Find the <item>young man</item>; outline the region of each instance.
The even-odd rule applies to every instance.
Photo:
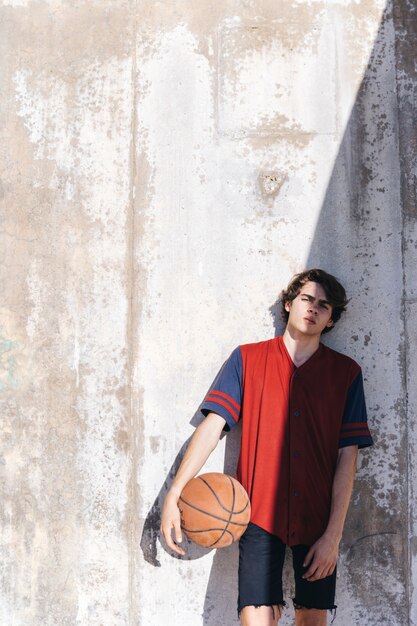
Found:
[[[222,430],[229,430],[242,419],[242,437],[237,477],[249,494],[252,508],[250,524],[239,542],[239,585],[238,612],[242,626],[276,626],[285,605],[282,588],[282,570],[286,544],[292,549],[295,581],[295,626],[326,626],[327,610],[335,610],[335,586],[338,551],[353,486],[358,450],[373,444],[368,428],[361,370],[357,362],[319,343],[321,334],[332,330],[348,303],[344,289],[334,277],[319,269],[311,269],[295,276],[281,296],[284,317],[287,323],[284,334],[271,340],[240,346],[234,350],[220,371],[202,406],[205,418],[195,432],[164,503],[161,529],[168,546],[179,554],[186,554],[177,544],[182,540],[178,499],[185,484],[198,473],[219,440]],[[176,544],[172,538],[172,528],[175,534]]]

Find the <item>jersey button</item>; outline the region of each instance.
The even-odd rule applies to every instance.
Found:
[[[299,410],[295,410],[294,412],[294,416],[298,417],[300,414]]]
[[[298,451],[294,451],[294,457],[297,458],[300,456],[300,452]]]
[[[293,494],[296,498],[297,497],[299,496],[299,492],[298,491],[294,491]]]

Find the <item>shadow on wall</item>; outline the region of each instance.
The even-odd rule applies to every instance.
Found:
[[[360,453],[362,467],[355,484],[355,497],[351,503],[342,546],[342,578],[367,616],[372,616],[376,623],[382,623],[388,614],[396,614],[393,624],[408,624],[408,553],[407,452],[404,446],[406,426],[404,377],[399,370],[405,366],[401,301],[403,296],[402,219],[398,114],[401,104],[398,98],[398,24],[393,16],[403,2],[388,3],[381,21],[376,40],[347,125],[326,193],[306,265],[323,267],[340,278],[348,287],[352,299],[342,325],[325,337],[325,342],[353,356],[363,367],[370,425],[376,444],[369,452]],[[388,447],[385,437],[384,417],[396,424],[397,436]],[[383,498],[376,497],[376,483],[371,476],[382,472],[387,484],[382,481]],[[369,577],[370,570],[379,581],[378,586]],[[384,464],[377,470],[379,457],[384,457]],[[381,439],[377,435],[381,423]]]
[[[182,446],[173,463],[168,475],[151,508],[145,520],[140,545],[145,560],[150,564],[156,567],[160,567],[161,563],[158,559],[158,541],[165,551],[167,548],[165,542],[161,536],[160,530],[161,514],[165,497],[174,479],[186,451],[191,440],[190,436]],[[170,550],[168,551],[174,558],[184,560],[194,560],[207,554],[210,550],[202,548],[191,542],[190,542],[183,533],[183,541],[181,545],[186,551],[186,556],[180,556]],[[196,427],[203,419],[203,415],[198,411],[190,422]]]
[[[373,328],[363,327],[363,318],[370,320],[383,332],[387,330],[386,312],[374,319],[375,297],[384,300],[387,280],[391,281],[392,304],[397,303],[392,331],[398,333],[398,345],[401,341],[402,324],[399,303],[402,294],[401,231],[401,208],[393,212],[393,207],[401,207],[398,192],[398,160],[397,95],[395,87],[395,68],[390,61],[394,56],[391,51],[393,21],[389,4],[382,19],[370,58],[336,158],[305,267],[321,267],[340,278],[353,298],[344,322],[326,337],[326,342],[337,349],[344,350],[360,361],[365,371],[373,372],[372,358],[378,359],[374,346],[361,350],[355,346],[353,337],[368,334]],[[342,552],[343,563],[341,585],[349,587],[350,595],[357,599],[355,623],[367,623],[370,616],[376,620],[371,623],[383,623],[387,615],[395,616],[392,623],[403,624],[408,622],[407,576],[407,508],[400,502],[406,502],[406,473],[403,468],[406,453],[399,459],[392,447],[381,452],[392,457],[399,501],[386,503],[383,508],[378,507],[372,493],[374,485],[362,475],[356,482],[355,492],[359,497],[352,502]],[[204,607],[204,626],[212,626],[222,623],[238,624],[236,612],[238,549],[234,546],[225,550],[218,550],[214,556]],[[278,303],[274,303],[270,308],[276,334],[281,334],[282,326]],[[229,466],[229,458],[236,458],[235,440],[226,439],[225,472]],[[287,560],[284,578],[287,588],[286,600],[291,597],[292,585],[289,564]],[[381,443],[369,453],[364,452],[362,465],[364,469]],[[378,434],[374,416],[370,410],[371,427],[378,445]],[[398,370],[397,353],[393,350],[391,367]],[[388,402],[392,405],[403,390],[395,390]],[[396,419],[405,424],[400,402]],[[385,387],[380,381],[377,390]],[[342,611],[338,614],[345,624]]]
[[[397,105],[395,86],[395,67],[390,66],[392,37],[392,15],[388,9],[384,14],[362,83],[338,152],[307,261],[305,267],[321,267],[337,276],[348,288],[349,295],[355,296],[345,320],[325,342],[348,352],[362,363],[365,371],[372,368],[371,353],[376,348],[361,351],[351,340],[362,332],[374,330],[362,328],[363,318],[372,320],[384,329],[384,319],[373,317],[375,291],[383,288],[388,277],[401,297],[401,252],[395,244],[401,224],[400,208],[395,222],[391,208],[398,205],[398,138],[395,124]],[[377,506],[372,494],[374,485],[360,477],[356,484],[357,502],[352,504],[342,554],[344,559],[343,584],[349,585],[350,594],[358,599],[358,615],[363,610],[363,623],[367,623],[367,615],[396,615],[397,624],[407,623],[407,547],[401,536],[406,537],[406,508],[394,502],[382,509]],[[203,625],[238,624],[236,608],[238,547],[234,545],[214,554],[203,614]],[[141,544],[145,559],[156,567],[160,565],[157,556],[161,505],[188,445],[189,439],[182,447],[160,492],[145,522]],[[224,471],[234,476],[240,443],[240,428],[236,428],[227,436]],[[397,472],[398,498],[406,498],[404,480],[400,476],[405,459],[396,458],[393,449],[382,452],[390,454]],[[187,559],[201,558],[208,551],[186,542]],[[276,335],[283,330],[277,302],[270,309]],[[400,315],[393,325],[393,332],[401,333]],[[370,411],[370,425],[377,441],[379,437]],[[195,426],[202,420],[198,412],[190,422]],[[378,581],[371,580],[369,573],[373,567]],[[397,581],[394,590],[383,581]],[[364,502],[367,508],[367,516],[363,515]],[[370,562],[365,572],[363,562]],[[287,570],[285,581],[290,582]],[[363,461],[362,470],[369,462]],[[401,407],[398,416],[401,424]],[[388,569],[392,576],[385,576]]]
[[[158,559],[158,544],[167,550],[166,544],[160,534],[160,525],[162,508],[165,497],[173,481],[190,442],[191,436],[184,443],[178,453],[162,486],[145,520],[140,545],[145,560],[150,564],[156,567],[160,567],[161,563]],[[241,429],[239,424],[228,436],[229,451],[225,456],[225,461],[224,472],[234,476],[240,444]],[[171,554],[176,558],[184,560],[194,560],[200,558],[210,552],[211,550],[200,547],[188,540],[183,533],[183,539],[182,546],[186,552],[186,556],[182,557],[174,553]],[[203,421],[204,417],[199,409],[194,415],[190,421],[191,425],[196,428]],[[209,389],[213,387],[214,379],[213,382]],[[222,438],[227,434],[222,433]]]

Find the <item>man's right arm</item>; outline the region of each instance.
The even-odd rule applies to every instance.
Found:
[[[174,543],[172,536],[172,529],[174,529],[175,539],[177,543],[182,542],[182,536],[180,518],[180,512],[177,504],[182,491],[185,486],[193,477],[197,475],[207,460],[212,451],[216,448],[226,421],[223,417],[211,412],[207,416],[200,424],[197,428],[192,437],[173,482],[166,496],[163,506],[160,529],[168,546],[180,555],[185,555],[185,551]]]

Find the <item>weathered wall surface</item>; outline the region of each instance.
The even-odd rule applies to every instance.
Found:
[[[282,329],[275,304],[277,295],[293,273],[307,266],[321,266],[340,277],[353,299],[347,315],[325,341],[361,361],[364,371],[370,421],[377,446],[363,452],[340,558],[337,622],[346,626],[417,625],[416,468],[413,452],[416,439],[415,348],[416,268],[416,10],[411,0],[315,1],[229,0],[225,2],[80,2],[5,0],[1,3],[1,220],[0,387],[2,396],[0,624],[9,625],[236,625],[237,545],[214,553],[187,546],[188,557],[180,560],[167,553],[158,536],[161,502],[200,416],[197,408],[222,362],[237,344],[269,338]],[[238,431],[223,439],[204,469],[234,473],[239,443]],[[293,623],[290,608],[281,623]],[[288,600],[292,592],[287,562]]]

